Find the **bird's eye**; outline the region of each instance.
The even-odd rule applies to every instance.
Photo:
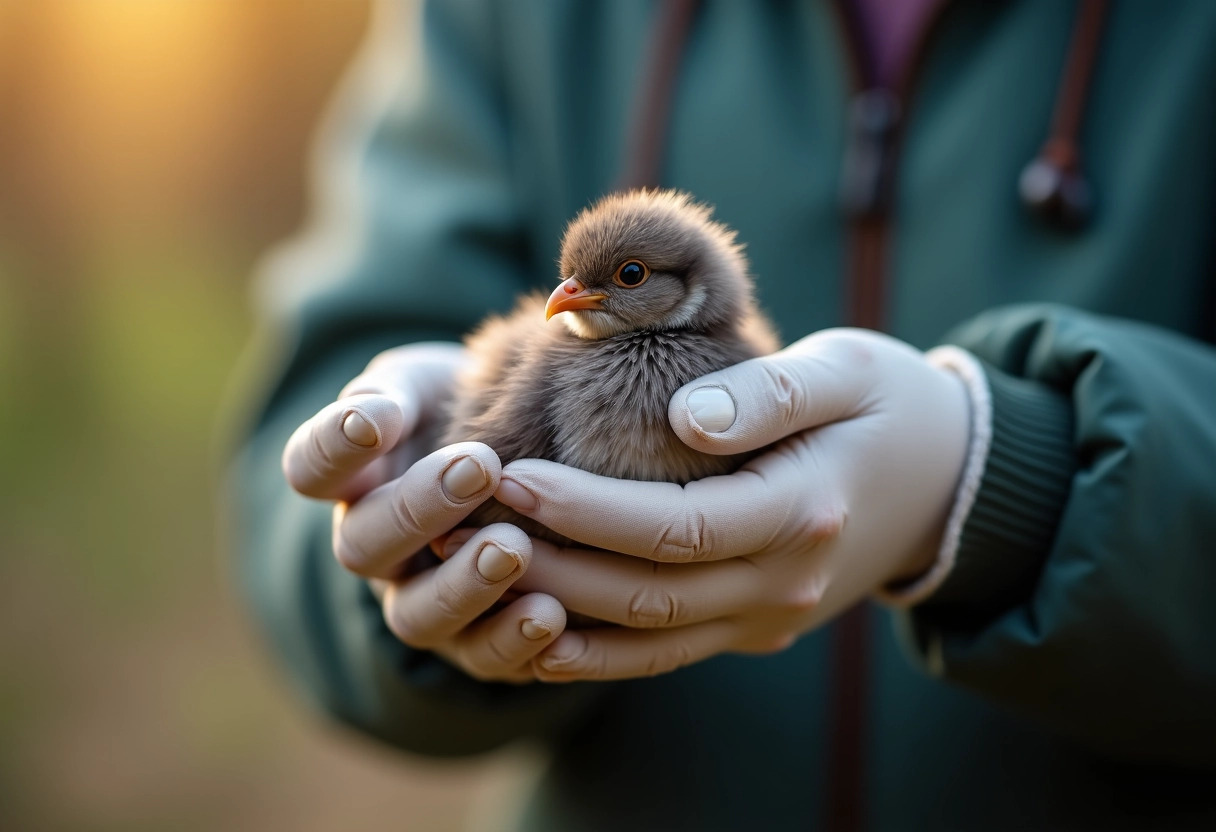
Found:
[[[640,260],[627,260],[619,267],[613,277],[614,282],[626,288],[634,288],[645,282],[650,275],[650,268]]]

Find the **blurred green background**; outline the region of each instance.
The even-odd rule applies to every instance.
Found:
[[[393,754],[326,724],[299,706],[269,662],[227,580],[213,509],[217,422],[237,358],[250,331],[249,280],[260,255],[304,220],[308,150],[317,120],[370,21],[368,3],[340,0],[0,0],[0,652],[0,830],[490,829],[534,763],[520,751],[468,763],[442,765]]]

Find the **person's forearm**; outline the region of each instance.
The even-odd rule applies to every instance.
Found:
[[[906,620],[917,657],[932,671],[1112,752],[1145,759],[1191,762],[1216,760],[1216,713],[1205,704],[1216,697],[1216,659],[1206,635],[1216,633],[1216,611],[1198,589],[1216,583],[1216,566],[1205,543],[1216,536],[1216,484],[1209,461],[1216,457],[1216,350],[1172,332],[1061,307],[1029,306],[993,311],[964,326],[951,338],[990,364],[994,417],[993,447],[980,492],[962,535],[958,565],[939,593],[913,609]]]

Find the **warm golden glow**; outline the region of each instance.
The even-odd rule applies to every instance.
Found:
[[[3,829],[283,829],[317,832],[360,825],[369,828],[465,829],[472,806],[501,806],[536,764],[501,756],[476,771],[390,758],[308,724],[255,645],[248,614],[239,613],[215,536],[216,412],[249,326],[249,281],[258,255],[298,227],[303,211],[306,153],[317,119],[364,32],[369,4],[360,0],[0,0],[0,495],[0,813]]]
[[[256,189],[263,151],[286,135],[302,146],[320,103],[319,70],[331,75],[366,19],[366,3],[316,2],[299,4],[216,0],[40,0],[0,5],[0,110],[9,123],[16,108],[19,131],[11,151],[21,188],[47,214],[86,233],[107,234],[117,225],[152,226],[212,219],[236,187]],[[255,205],[258,193],[251,190],[246,201]]]

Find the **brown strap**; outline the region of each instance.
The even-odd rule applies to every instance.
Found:
[[[846,613],[833,626],[829,714],[830,723],[828,744],[830,773],[827,788],[827,817],[829,830],[856,830],[864,828],[864,768],[865,723],[867,716],[869,613],[867,605],[861,605]],[[616,185],[621,189],[660,185],[660,172],[675,86],[685,45],[699,4],[697,0],[670,0],[664,5],[651,47],[651,51],[628,141],[625,172]],[[872,223],[854,231],[880,238],[852,247],[855,254],[863,252],[874,257],[874,263],[854,264],[852,274],[873,276],[878,285],[857,286],[853,294],[855,306],[847,315],[852,323],[882,330],[883,288],[881,284],[886,231],[885,223]]]
[[[830,664],[832,682],[828,712],[832,721],[829,727],[829,770],[825,819],[828,832],[850,832],[866,828],[865,805],[865,784],[869,677],[870,607],[864,603],[854,607],[838,619],[833,626],[832,652]]]
[[[699,5],[699,0],[669,0],[663,6],[648,60],[643,65],[648,73],[642,77],[642,90],[638,98],[639,105],[634,113],[626,151],[626,169],[617,184],[619,189],[659,186],[663,152],[666,140],[675,85],[688,35]]]
[[[1053,163],[1063,170],[1078,170],[1080,165],[1079,137],[1086,103],[1108,10],[1108,0],[1081,0],[1079,10],[1058,91],[1050,133],[1040,153],[1040,157]]]
[[[855,90],[854,108],[862,96],[882,94],[893,100],[892,122],[877,148],[883,168],[874,183],[876,190],[866,210],[850,210],[849,256],[845,287],[845,319],[850,325],[885,331],[888,324],[888,257],[893,186],[904,114],[927,53],[929,43],[943,16],[947,0],[938,0],[928,9],[906,64],[901,67],[894,91],[873,90],[864,58],[865,44],[849,0],[838,0],[834,5],[849,54]],[[830,658],[829,751],[829,779],[823,826],[830,832],[857,832],[867,827],[867,756],[871,677],[871,610],[865,602],[844,613],[834,624]]]

